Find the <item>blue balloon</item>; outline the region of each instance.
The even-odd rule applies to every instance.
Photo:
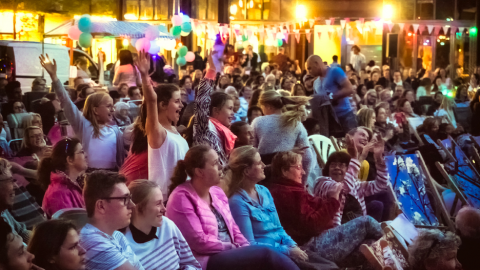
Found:
[[[176,61],[176,62],[178,66],[182,66],[186,65],[187,61],[186,61],[185,57],[178,57]]]
[[[192,26],[190,22],[184,22],[183,24],[182,22],[181,28],[182,32],[190,33],[192,30]]]
[[[90,33],[92,29],[92,22],[90,16],[86,15],[84,15],[79,19],[78,24],[78,29],[84,33]]]
[[[89,33],[82,33],[79,38],[79,45],[84,48],[86,48],[91,47],[92,43],[92,39],[93,39],[92,35]]]
[[[182,20],[183,23],[190,22],[190,17],[188,15],[184,14],[183,13]]]
[[[168,33],[168,30],[166,26],[164,25],[159,25],[158,28],[161,33]]]

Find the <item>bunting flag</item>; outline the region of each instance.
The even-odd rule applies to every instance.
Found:
[[[332,32],[328,31],[329,40],[330,39],[332,38]]]
[[[320,31],[317,32],[318,38],[319,39],[321,39],[322,32]]]
[[[458,28],[454,26],[452,26],[450,31],[452,31],[449,33],[453,34],[451,33],[456,33],[456,32]]]
[[[419,24],[412,24],[414,31],[415,35],[416,34],[419,27]]]
[[[296,41],[297,41],[298,44],[300,40],[300,34],[298,29],[295,29],[294,32]]]
[[[405,23],[398,23],[400,30],[401,31],[403,31],[405,26]]]
[[[438,36],[440,32],[440,31],[442,28],[437,26],[437,27],[434,28],[434,32],[433,30],[435,36]]]
[[[389,32],[393,32],[392,31],[394,24],[395,23],[389,22],[387,24],[389,31]]]
[[[332,17],[330,19],[330,25],[334,25],[335,23],[335,19],[336,18]]]
[[[458,29],[461,35],[463,35],[463,33],[465,29],[465,27],[458,27]]]
[[[285,42],[288,43],[289,38],[289,34],[287,33],[285,33],[284,36]]]
[[[450,26],[447,25],[442,27],[444,34],[445,35],[447,35],[448,29]]]
[[[309,19],[309,22],[310,28],[314,28],[313,27],[315,23],[315,19]]]
[[[426,26],[424,25],[420,25],[418,29],[420,36],[424,30]]]
[[[433,28],[434,30],[434,25],[427,25],[427,27],[429,35],[433,34],[432,33]]]
[[[336,28],[337,32],[337,35],[340,37],[342,37],[343,33],[343,28],[342,27],[338,27]]]
[[[325,20],[326,25],[331,25],[331,21],[332,20],[329,19]]]
[[[306,29],[305,31],[306,35],[306,38],[309,44],[311,41],[311,33],[310,29]]]
[[[340,20],[341,28],[344,29],[346,24],[346,20]]]
[[[359,18],[359,22],[360,21],[362,25],[364,24],[365,20],[364,18]]]

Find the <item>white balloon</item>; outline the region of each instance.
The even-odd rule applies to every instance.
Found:
[[[166,50],[170,51],[174,49],[176,45],[176,41],[172,39],[173,40],[169,39],[163,42],[163,48]]]
[[[149,49],[148,53],[153,54],[158,54],[160,50],[160,46],[158,45],[156,41],[150,41],[150,51]]]

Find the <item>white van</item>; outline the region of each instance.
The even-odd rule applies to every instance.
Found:
[[[63,84],[69,80],[69,75],[70,63],[69,52],[70,48],[64,46],[53,44],[49,44],[37,42],[11,41],[0,41],[0,73],[5,73],[21,83],[23,93],[31,91],[32,81],[38,77],[43,77],[47,82],[47,86],[51,86],[51,80],[49,76],[40,64],[39,57],[42,53],[49,55],[50,59],[55,59],[57,64],[57,76]],[[89,72],[92,80],[98,81],[98,69],[97,65],[87,53],[81,50],[74,49],[74,61],[80,57],[87,58]]]

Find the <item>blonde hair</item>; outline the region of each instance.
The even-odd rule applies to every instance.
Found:
[[[363,99],[362,102],[363,105],[369,105],[368,102],[368,95],[372,93],[374,93],[376,96],[376,100],[374,104],[373,103],[373,107],[374,105],[375,107],[378,102],[378,95],[376,90],[374,89],[372,89],[368,90],[365,94]]]
[[[136,206],[132,212],[133,216],[143,213],[144,210],[151,196],[152,192],[154,188],[160,188],[159,185],[152,181],[144,179],[140,179],[132,182],[128,185],[128,190],[129,188],[132,198],[133,202]]]
[[[368,108],[362,108],[357,112],[357,116],[358,126],[364,126],[371,129],[373,128],[373,126],[369,126],[370,122],[371,122],[372,116],[376,112],[372,109]]]
[[[295,128],[298,122],[304,114],[304,111],[300,109],[302,105],[306,105],[309,103],[310,97],[297,96],[293,97],[285,97],[281,95],[281,94],[274,90],[264,91],[260,96],[258,104],[261,106],[271,106],[277,109],[286,109],[286,111],[282,113],[281,118],[281,122],[282,126],[290,128]]]
[[[282,96],[285,97],[290,97],[291,95],[291,93],[290,92],[286,90],[281,89],[279,90],[276,91]]]
[[[94,112],[94,108],[99,106],[102,102],[103,98],[107,96],[110,97],[109,94],[102,92],[96,92],[96,93],[89,95],[86,100],[83,112],[84,117],[90,122],[93,128],[93,138],[99,138],[100,134],[100,125],[98,124],[96,116]]]
[[[38,117],[40,119],[40,123],[43,124],[42,119],[40,115],[41,114],[35,113],[30,113],[29,115],[24,117],[23,120],[23,127],[24,129],[29,127],[32,126],[33,126],[32,123],[34,121],[34,117]]]
[[[247,145],[240,147],[236,148],[232,151],[230,155],[226,173],[224,180],[225,187],[227,188],[226,193],[229,197],[233,196],[238,190],[242,188],[244,179],[245,178],[244,173],[245,169],[253,165],[255,156],[258,150],[252,146]]]
[[[30,148],[31,146],[29,139],[29,133],[31,130],[38,129],[42,132],[42,136],[43,134],[43,132],[41,128],[37,126],[29,126],[24,129],[24,135],[22,141],[21,148]]]

